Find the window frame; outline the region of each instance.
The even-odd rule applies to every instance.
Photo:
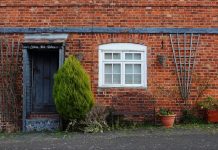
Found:
[[[139,44],[127,43],[111,43],[107,44],[104,44],[99,46],[99,53],[98,51],[99,57],[99,70],[98,75],[99,79],[98,84],[99,87],[139,87],[146,88],[147,86],[147,47],[143,45]],[[104,74],[105,76],[105,70],[104,72],[105,67],[103,66],[106,64],[121,64],[121,84],[105,84],[104,79],[105,79]],[[125,84],[125,64],[141,64],[141,84]],[[125,54],[127,53],[140,53],[141,55],[141,60],[125,60]],[[105,53],[115,53],[120,53],[120,59],[118,60],[113,60],[113,56],[112,55],[112,59],[105,60]]]

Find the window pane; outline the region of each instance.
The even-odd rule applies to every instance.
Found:
[[[112,74],[105,74],[105,84],[112,84]]]
[[[115,60],[119,60],[120,58],[120,53],[113,53],[113,59]]]
[[[120,75],[121,71],[121,65],[119,64],[113,64],[113,73],[119,73]]]
[[[141,53],[135,53],[134,56],[134,60],[141,60]]]
[[[131,74],[126,74],[125,77],[125,84],[132,84],[133,82],[133,75]]]
[[[105,59],[112,59],[112,53],[105,53]]]
[[[134,77],[134,84],[141,84],[141,74],[135,74]]]
[[[135,64],[134,67],[134,73],[141,73],[141,64]]]
[[[131,64],[126,64],[125,67],[125,74],[132,73],[133,73],[133,65]]]
[[[120,84],[121,82],[121,74],[114,74],[113,77],[113,83],[116,84]]]
[[[105,64],[105,73],[112,73],[112,64]]]
[[[133,54],[131,53],[126,53],[125,55],[125,59],[128,60],[132,60],[133,58]]]

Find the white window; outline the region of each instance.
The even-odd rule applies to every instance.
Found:
[[[139,44],[125,43],[113,43],[109,44],[99,45],[99,87],[147,87],[147,74],[146,51],[147,47]]]

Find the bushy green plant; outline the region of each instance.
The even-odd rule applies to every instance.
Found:
[[[170,115],[174,115],[174,114],[170,109],[164,108],[160,108],[159,113],[159,115],[164,116]]]
[[[218,99],[214,99],[216,98],[209,96],[202,101],[197,103],[197,104],[201,109],[212,110],[218,110]]]
[[[91,89],[90,80],[87,74],[80,63],[74,56],[69,56],[71,57],[67,58],[63,65],[58,71],[55,75],[54,80],[53,95],[55,102],[56,108],[58,112],[64,119],[69,120],[79,120],[83,119],[93,106],[93,95]]]

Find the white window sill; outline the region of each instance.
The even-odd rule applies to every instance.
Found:
[[[122,89],[120,88],[127,89],[147,89],[147,87],[143,86],[98,86],[98,89],[104,89],[113,88]]]

